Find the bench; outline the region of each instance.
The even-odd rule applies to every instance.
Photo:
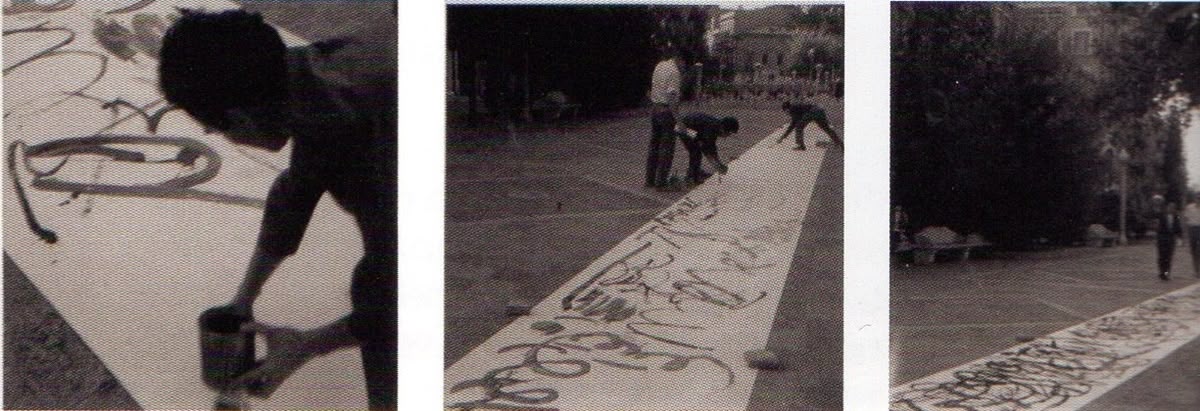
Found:
[[[560,121],[566,117],[573,119],[578,116],[578,112],[582,105],[571,101],[563,92],[552,91],[532,103],[530,109],[531,113],[535,119],[540,119],[545,122],[556,121]]]
[[[1110,247],[1116,244],[1119,239],[1119,233],[1109,230],[1101,224],[1091,224],[1087,230],[1087,242],[1089,246],[1096,247]]]
[[[936,259],[938,252],[957,252],[959,256],[959,261],[965,261],[969,259],[972,250],[992,246],[993,244],[989,242],[978,242],[976,243],[925,244],[920,245],[916,244],[902,245],[897,249],[896,253],[913,252],[913,260],[915,265],[925,265],[932,264]]]
[[[958,254],[958,261],[967,261],[970,257],[971,251],[993,246],[994,244],[985,240],[979,235],[962,236],[944,227],[929,227],[914,236],[916,241],[899,244],[893,252],[899,254],[912,252],[914,265],[927,265],[933,263],[939,253],[948,254],[953,253]]]

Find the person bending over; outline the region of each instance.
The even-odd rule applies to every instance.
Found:
[[[185,10],[164,36],[159,72],[161,90],[167,99],[209,129],[220,132],[232,142],[278,152],[289,141],[293,142],[289,168],[278,175],[269,191],[255,248],[239,289],[230,303],[237,312],[252,318],[252,307],[266,281],[285,258],[296,252],[319,199],[326,192],[353,217],[361,233],[365,252],[354,270],[351,287],[352,312],[340,319],[317,329],[299,330],[254,323],[245,327],[266,336],[268,353],[259,366],[242,375],[236,383],[252,396],[269,397],[283,381],[312,358],[346,347],[360,347],[371,409],[396,408],[396,177],[395,80],[353,84],[337,72],[338,54],[347,41],[331,41],[287,49],[276,30],[265,23],[260,15],[238,10],[211,13]]]
[[[783,110],[789,113],[791,122],[787,129],[779,138],[776,144],[781,143],[794,129],[797,146],[793,149],[798,150],[806,150],[803,135],[805,127],[811,122],[815,122],[821,129],[825,131],[838,146],[844,146],[838,135],[828,123],[825,111],[816,105],[803,102],[793,103],[789,101],[785,101],[782,106]]]
[[[689,156],[689,165],[687,173],[687,181],[694,184],[700,184],[712,174],[704,172],[701,166],[701,156],[708,158],[718,172],[722,174],[726,173],[728,168],[720,159],[717,149],[716,142],[718,138],[729,136],[738,132],[739,128],[739,121],[734,117],[718,118],[705,113],[695,112],[681,117],[676,131],[688,152]]]

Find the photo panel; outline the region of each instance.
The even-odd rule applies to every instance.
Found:
[[[447,409],[580,409],[740,410],[842,409],[843,38],[845,15],[842,4],[541,5],[449,4],[446,13],[445,362],[444,399]]]
[[[396,132],[397,3],[392,1],[265,1],[181,0],[88,2],[82,1],[4,1],[3,137],[7,162],[4,174],[4,409],[355,409],[396,407]]]
[[[1195,359],[1200,356],[1200,212],[1196,202],[1200,139],[1196,94],[1200,89],[1200,3],[1149,3],[1056,2],[970,3],[898,2],[891,6],[891,209],[890,213],[891,289],[891,410],[974,409],[1184,410],[1200,407]]]

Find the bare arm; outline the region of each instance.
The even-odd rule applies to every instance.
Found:
[[[794,118],[793,118],[788,127],[779,138],[775,144],[779,144],[794,130],[796,130],[797,123]],[[801,132],[800,130],[796,132]]]
[[[259,235],[253,256],[249,264],[237,293],[231,303],[239,313],[249,315],[252,311],[252,307],[265,283],[284,259],[295,252],[301,241],[314,209],[323,191],[319,186],[306,181],[294,174],[292,170],[286,170],[276,178],[268,196]]]
[[[720,159],[719,155],[716,148],[715,142],[713,142],[711,147],[704,151],[704,157],[713,165],[716,170],[722,174],[724,174],[727,172],[728,168]]]

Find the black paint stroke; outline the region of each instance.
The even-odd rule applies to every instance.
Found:
[[[759,258],[758,254],[754,249],[743,244],[738,237],[729,235],[678,230],[665,226],[660,229],[664,233],[683,238],[707,240],[713,242],[718,242],[723,243],[753,259]]]
[[[147,130],[153,134],[157,133],[158,126],[162,118],[168,113],[175,110],[180,110],[179,107],[169,104],[160,108],[153,113],[149,113],[142,107],[137,106],[121,98],[118,98],[113,100],[105,102],[101,105],[101,109],[111,109],[117,112],[118,107],[124,106],[133,110],[144,119],[147,125]]]
[[[683,247],[676,243],[672,241],[667,237],[657,232],[662,226],[660,225],[655,225],[646,230],[642,232],[637,234],[635,238],[639,240],[643,240],[645,236],[650,235],[654,235],[676,249],[682,249]]]
[[[733,310],[738,310],[754,304],[766,297],[768,293],[762,290],[759,296],[749,299],[735,292],[726,289],[700,276],[700,271],[690,269],[685,270],[692,280],[684,280],[675,282],[672,286],[679,294],[673,295],[671,300],[677,304],[683,301],[683,294],[695,300]]]
[[[33,60],[28,59],[5,70],[4,74],[8,74],[9,70],[14,69],[36,60],[41,60],[51,58],[57,56],[80,55],[94,57],[100,62],[100,67],[96,75],[88,82],[75,90],[62,92],[63,97],[35,111],[37,113],[45,112],[56,107],[77,96],[77,94],[89,89],[99,83],[107,73],[108,63],[108,56],[97,52],[82,50],[56,50],[46,53],[42,53],[36,56]],[[4,118],[7,118],[11,113],[5,112]]]
[[[160,58],[160,53],[163,39],[168,26],[158,14],[146,14],[140,13],[133,16],[131,23],[133,27],[133,45],[138,48],[141,52],[152,58],[156,59]]]
[[[696,345],[655,335],[638,328],[637,326],[657,327],[696,330],[703,330],[703,327],[687,325],[668,323],[663,322],[650,318],[648,314],[652,312],[662,311],[662,309],[641,311],[638,315],[644,321],[640,322],[630,322],[625,325],[627,329],[636,334],[661,342],[682,347],[699,350],[710,351],[714,351],[714,347],[708,347]]]
[[[50,47],[12,65],[4,68],[3,74],[7,74],[16,68],[47,56],[59,49],[73,42],[76,37],[76,33],[71,29],[63,27],[44,27],[50,22],[44,22],[31,27],[3,31],[3,35],[6,36],[24,33],[36,33],[63,32],[67,33],[67,38],[60,42]]]
[[[55,243],[58,237],[38,223],[19,180],[16,158],[17,148],[23,148],[25,167],[35,176],[30,186],[42,190],[115,196],[184,199],[206,201],[257,208],[264,207],[264,200],[236,195],[210,192],[191,188],[214,178],[220,170],[221,159],[218,153],[200,141],[188,138],[126,135],[96,135],[92,136],[65,138],[31,146],[19,140],[9,145],[8,166],[30,229],[47,243]],[[29,162],[30,158],[68,156],[82,154],[105,156],[114,161],[140,163],[147,162],[142,152],[103,147],[110,144],[174,146],[180,149],[175,159],[162,162],[174,162],[190,168],[197,159],[204,158],[204,168],[199,171],[153,184],[120,185],[72,182],[50,177],[62,164],[47,172],[36,171]]]
[[[570,310],[572,306],[572,301],[579,293],[583,292],[610,270],[620,264],[632,257],[648,249],[653,244],[649,243],[644,243],[636,249],[619,258],[581,284],[563,298],[562,305],[564,310]]]
[[[76,4],[76,0],[61,0],[53,4],[43,5],[31,0],[14,0],[12,5],[3,9],[3,15],[16,15],[28,13],[51,13],[66,10],[72,7]]]
[[[606,360],[597,358],[593,358],[592,361],[601,364],[610,366],[615,368],[627,370],[648,371],[649,367],[639,365],[629,364]]]
[[[137,11],[146,7],[156,2],[156,0],[141,0],[126,7],[111,10],[104,13],[108,15],[122,14]]]
[[[106,51],[122,60],[130,61],[138,53],[132,46],[134,39],[133,32],[126,28],[116,21],[107,21],[100,19],[95,19],[94,22],[93,36]]]
[[[460,382],[451,387],[450,392],[454,393],[471,388],[481,388],[484,392],[481,399],[451,404],[450,408],[476,408],[505,409],[517,407],[502,402],[520,404],[522,409],[550,409],[530,407],[549,403],[558,399],[559,393],[552,388],[535,388],[509,391],[508,387],[534,382],[534,380],[513,378],[516,371],[525,370],[544,377],[560,379],[575,378],[588,374],[592,369],[591,362],[625,370],[646,371],[653,365],[659,370],[671,372],[687,369],[693,362],[708,362],[724,371],[728,378],[726,387],[735,383],[735,373],[731,367],[713,356],[684,355],[665,352],[645,352],[642,347],[614,333],[606,332],[584,332],[554,337],[539,343],[527,343],[510,345],[497,350],[501,354],[514,351],[524,351],[521,363],[497,368],[486,372],[481,378]],[[573,358],[557,360],[546,360],[542,358],[544,352],[560,355],[571,355],[577,351],[585,353],[606,352],[617,354],[626,361],[603,360],[589,355],[587,360]],[[648,360],[667,359],[660,363]],[[574,347],[588,348],[583,350]]]
[[[1088,322],[1068,332],[1079,337],[1042,339],[999,354],[997,358],[954,372],[951,380],[940,382],[917,382],[894,394],[891,409],[896,410],[918,410],[928,403],[940,408],[968,410],[1000,410],[1038,408],[1043,409],[1061,405],[1074,398],[1089,394],[1100,380],[1121,377],[1136,369],[1147,366],[1151,361],[1140,357],[1154,350],[1156,346],[1171,340],[1171,333],[1188,328],[1179,315],[1171,316],[1170,302],[1159,301],[1136,306],[1130,311]],[[1142,339],[1149,339],[1153,344],[1140,344]],[[1138,349],[1122,352],[1117,346],[1127,350],[1132,346]]]

